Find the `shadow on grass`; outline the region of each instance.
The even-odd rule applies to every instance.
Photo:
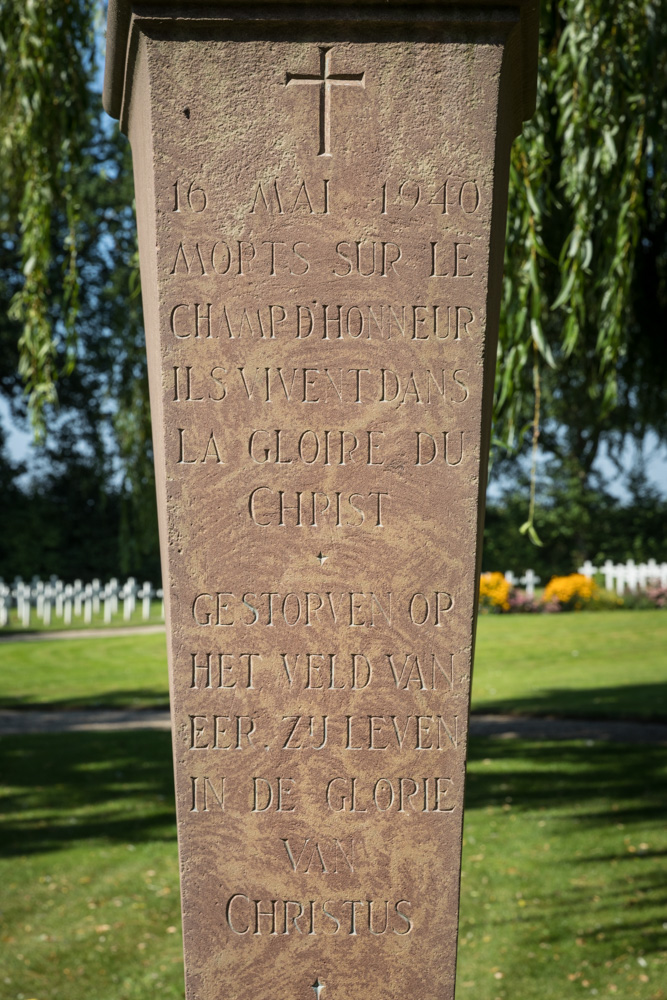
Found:
[[[514,809],[551,810],[567,809],[562,818],[571,822],[573,813],[579,823],[596,825],[611,822],[610,802],[617,807],[613,814],[614,823],[626,820],[664,820],[664,806],[667,793],[667,754],[662,746],[618,744],[605,742],[551,742],[518,740],[504,741],[478,738],[470,741],[469,760],[470,767],[466,784],[466,808],[479,809],[494,805],[500,807],[510,798]],[[481,758],[502,765],[502,770],[489,770],[477,766]]]
[[[473,681],[473,712],[478,713],[511,715],[558,716],[568,718],[598,718],[628,720],[667,721],[667,682],[660,683],[630,684],[619,686],[584,688],[560,688],[538,691],[534,694],[513,698],[486,697],[476,699]]]
[[[135,688],[128,690],[114,690],[76,697],[69,696],[61,699],[52,699],[47,702],[37,693],[24,696],[10,696],[0,693],[0,708],[18,710],[38,710],[42,711],[55,710],[106,709],[140,709],[145,708],[156,709],[169,709],[169,696],[167,689]]]
[[[523,716],[576,718],[657,722],[667,722],[667,682],[661,683],[629,684],[618,686],[583,688],[555,688],[513,698],[503,698],[494,696],[476,697],[474,683],[472,705],[473,713]],[[48,710],[169,708],[167,688],[137,687],[61,697],[45,701],[38,691],[24,695],[14,696],[0,693],[0,708],[20,710]]]
[[[68,842],[94,837],[125,842],[130,838],[166,838],[174,836],[174,797],[170,733],[153,731],[91,732],[30,735],[0,739],[0,772],[4,780],[0,796],[0,818],[4,832],[0,849],[6,854],[55,849]],[[610,803],[614,803],[613,822],[662,822],[667,794],[667,756],[664,747],[605,743],[592,744],[515,740],[507,741],[471,739],[466,794],[466,809],[501,807],[510,799],[517,810],[565,810],[561,819],[594,826],[611,822]],[[483,758],[502,769],[479,766]]]
[[[124,732],[55,734],[7,737],[0,740],[0,772],[3,778],[0,793],[0,855],[5,857],[66,848],[79,841],[98,840],[108,843],[175,840],[175,810],[170,733],[130,731]]]
[[[508,842],[507,863],[513,863],[512,849],[520,844],[522,818],[534,825],[537,815],[549,818],[549,838],[565,836],[559,850],[566,868],[561,874],[551,871],[542,886],[539,870],[532,876],[535,890],[542,898],[541,911],[547,914],[548,929],[538,932],[556,945],[581,934],[603,933],[611,944],[656,952],[660,946],[660,923],[650,916],[667,908],[667,887],[660,880],[661,850],[630,854],[622,832],[610,839],[609,832],[620,822],[638,845],[646,838],[650,843],[664,827],[664,804],[667,792],[667,756],[663,747],[629,745],[472,739],[465,805],[470,815],[504,817],[508,806],[518,822],[503,824],[501,836]],[[77,847],[149,842],[176,842],[170,733],[149,731],[39,735],[0,739],[0,765],[4,783],[0,793],[0,855],[10,858]],[[526,951],[535,946],[535,931],[521,916],[512,917],[504,910],[487,914],[491,923],[513,923],[512,939]],[[590,872],[612,861],[618,866],[609,870],[598,903],[591,909]]]
[[[515,829],[504,828],[510,851],[515,837],[520,842],[522,812],[534,823],[536,813],[549,821],[548,839],[565,836],[565,869],[560,878],[552,871],[534,882],[533,888],[542,898],[542,908],[548,915],[548,932],[541,935],[555,947],[575,935],[587,936],[595,946],[603,939],[646,953],[664,950],[664,923],[654,915],[667,912],[667,881],[665,867],[664,809],[667,798],[667,756],[664,747],[591,742],[502,741],[479,739],[471,740],[466,788],[466,810],[511,809],[517,821]],[[530,918],[515,917],[517,939],[523,932],[531,940]],[[503,925],[509,917],[503,912],[495,921]]]

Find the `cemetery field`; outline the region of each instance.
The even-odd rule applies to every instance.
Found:
[[[661,1000],[667,996],[667,954],[664,887],[667,874],[667,835],[663,810],[667,786],[665,748],[602,744],[475,740],[471,746],[464,835],[460,955],[457,1000],[574,1000],[582,995],[637,1000]],[[165,732],[63,734],[0,740],[4,782],[0,828],[0,881],[4,889],[0,934],[3,946],[0,1000],[144,1000],[148,996],[183,1000],[177,864],[170,740]]]
[[[652,610],[549,615],[480,616],[473,690],[473,711],[481,712],[515,713],[588,717],[667,719],[667,683],[665,665],[667,642],[667,612]],[[155,634],[0,644],[0,707],[26,707],[48,704],[61,707],[152,707],[168,704],[168,691],[164,634]]]
[[[92,611],[89,622],[85,621],[82,614],[72,616],[71,622],[66,623],[62,617],[57,617],[53,614],[48,625],[32,610],[29,627],[24,627],[15,606],[10,607],[7,616],[7,624],[0,628],[0,636],[15,634],[20,635],[30,632],[53,632],[90,629],[150,625],[164,625],[161,601],[151,601],[148,618],[144,618],[141,600],[127,617],[124,612],[122,599],[117,611],[111,615],[109,620],[105,621],[104,610]]]

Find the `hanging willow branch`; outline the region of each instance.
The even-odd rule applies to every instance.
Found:
[[[533,405],[531,343],[544,361],[553,399],[569,370],[586,371],[586,394],[594,401],[600,422],[611,413],[617,399],[619,370],[632,335],[631,313],[633,281],[642,225],[646,212],[665,218],[667,156],[666,0],[542,0],[539,80],[537,112],[515,144],[512,157],[503,303],[496,389],[495,440],[512,451],[529,443]],[[547,400],[545,419],[551,417]]]
[[[530,492],[528,519],[519,529],[521,534],[527,534],[533,544],[541,547],[543,544],[539,537],[535,525],[537,470],[540,430],[541,402],[541,385],[539,363],[539,356],[536,345],[533,345],[533,379],[535,402],[533,425],[531,459]]]
[[[2,216],[2,227],[19,234],[22,282],[11,303],[10,315],[19,325],[19,368],[26,387],[32,423],[37,437],[45,436],[44,405],[55,402],[57,375],[72,369],[75,351],[75,327],[79,297],[77,246],[81,204],[83,145],[89,133],[90,99],[89,83],[93,69],[94,38],[93,33],[94,4],[85,0],[0,0],[0,153],[6,209]],[[56,243],[55,218],[65,221],[66,236],[61,246]],[[64,361],[59,359],[59,342],[65,344]]]

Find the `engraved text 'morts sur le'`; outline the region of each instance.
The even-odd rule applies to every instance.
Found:
[[[348,239],[338,240],[323,248],[313,249],[311,242],[301,239],[293,240],[204,239],[191,242],[182,239],[167,260],[166,275],[171,276],[246,278],[252,276],[266,278],[291,277],[330,278],[339,282],[342,278],[388,279],[406,273],[408,267],[415,269],[424,278],[466,279],[474,277],[477,252],[476,243],[450,236],[446,239],[431,241],[427,252],[420,244],[409,248],[394,241],[375,238]]]

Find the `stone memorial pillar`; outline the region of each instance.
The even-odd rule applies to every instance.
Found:
[[[537,16],[534,0],[418,3],[110,2],[105,102],[133,146],[167,621],[188,1000],[452,1000],[454,989],[467,728],[504,238],[510,144],[534,106]]]

